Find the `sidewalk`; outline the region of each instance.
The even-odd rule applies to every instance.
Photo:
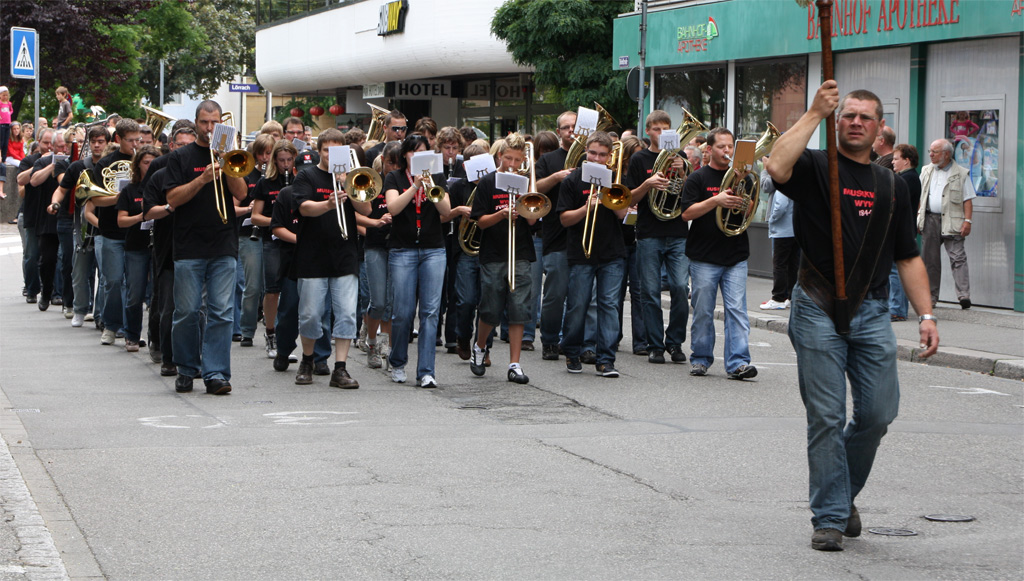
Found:
[[[939,302],[934,313],[939,319],[940,346],[938,353],[926,360],[918,358],[919,348],[917,317],[912,308],[907,322],[893,323],[898,343],[898,357],[903,360],[990,374],[1001,378],[1024,380],[1024,314],[1010,310],[978,307],[963,311],[958,304]],[[771,297],[772,279],[750,276],[747,285],[747,303],[751,326],[763,328],[780,333],[787,333],[789,310],[766,311],[759,308],[760,304]],[[720,297],[715,315],[718,320],[724,317]],[[662,296],[663,307],[667,309],[669,305],[668,292]]]

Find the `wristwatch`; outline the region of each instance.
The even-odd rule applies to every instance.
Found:
[[[935,316],[931,314],[924,314],[919,317],[919,324],[924,322],[926,320],[930,320],[936,323],[937,325],[938,320],[939,319]]]
[[[972,220],[970,219],[966,219],[963,221],[969,224],[972,224]]]
[[[165,204],[164,208],[166,212],[171,213],[173,213],[173,207],[169,204]]]

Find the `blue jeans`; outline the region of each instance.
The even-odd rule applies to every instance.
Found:
[[[726,371],[732,374],[739,366],[750,363],[749,342],[749,321],[746,309],[746,294],[747,262],[743,261],[728,267],[693,260],[689,263],[692,282],[692,296],[693,318],[691,333],[691,363],[704,365],[710,368],[714,360],[715,333],[714,324],[714,311],[718,288],[721,287],[725,314],[724,350]]]
[[[419,299],[419,330],[417,344],[418,357],[416,379],[420,380],[425,375],[435,375],[435,342],[437,335],[438,316],[444,281],[446,258],[445,248],[421,249],[398,248],[389,250],[389,271],[394,295],[392,321],[392,350],[389,357],[390,366],[403,369],[408,361],[408,341],[416,312],[417,295]]]
[[[896,361],[897,345],[890,321],[887,303],[884,299],[865,299],[851,322],[849,336],[838,335],[831,320],[806,294],[798,284],[793,290],[789,329],[789,335],[797,356],[800,391],[806,409],[810,487],[810,504],[814,529],[828,528],[845,529],[851,505],[868,478],[880,440],[898,414],[899,390]],[[851,422],[846,422],[847,378],[849,382],[854,407]]]
[[[686,331],[689,315],[688,296],[689,290],[687,282],[690,262],[685,254],[686,238],[660,237],[637,239],[637,269],[643,291],[642,306],[648,345],[651,350],[663,351],[670,347],[681,347],[686,339]],[[671,302],[667,329],[665,329],[661,299],[661,271],[663,265],[666,271]]]
[[[97,289],[94,301],[94,317],[102,322],[102,314],[105,303],[105,299],[106,295],[104,286],[104,277],[102,267],[102,249],[104,238],[97,234],[92,237],[94,248],[94,255],[97,272]]]
[[[299,334],[306,339],[317,339],[326,334],[335,339],[355,339],[357,334],[356,325],[356,315],[358,295],[358,278],[355,274],[340,277],[322,278],[300,278],[298,282],[299,302]],[[333,312],[333,325],[324,330],[323,322],[328,319]]]
[[[60,247],[60,271],[59,284],[55,284],[55,290],[62,296],[63,304],[68,310],[72,309],[74,301],[73,268],[75,258],[74,245],[74,225],[72,220],[60,219],[57,223],[57,231]]]
[[[80,231],[77,227],[74,233],[75,246],[72,275],[73,293],[73,308],[75,313],[84,315],[93,309],[94,283],[97,266],[94,248],[83,249]]]
[[[903,289],[896,264],[894,262],[889,277],[889,283],[890,287],[888,303],[890,316],[895,316],[907,318],[908,314],[908,299]]]
[[[299,294],[296,281],[284,276],[280,280],[280,292],[277,318],[275,323],[278,354],[282,359],[292,354],[297,345],[299,331],[298,326]],[[332,352],[332,341],[329,332],[324,332],[314,345],[314,362],[326,361]],[[326,313],[327,320],[322,322],[322,328],[330,331],[330,312]]]
[[[208,259],[183,259],[174,261],[174,302],[175,306],[172,331],[172,347],[179,374],[191,377],[201,369],[204,380],[219,379],[230,380],[231,374],[230,365],[231,339],[233,320],[232,296],[236,273],[236,258],[231,255]],[[207,321],[205,332],[200,333],[200,316],[205,290]]]
[[[477,311],[481,297],[480,265],[478,257],[465,255],[460,249],[456,269],[456,339],[474,343],[478,334],[477,317]],[[497,331],[493,330],[485,343],[490,348]]]
[[[538,237],[533,237],[533,241],[537,260],[530,264],[533,294],[532,300],[533,306],[532,311],[533,315],[530,320],[524,326],[524,330],[523,341],[535,341],[537,325],[541,314],[541,304],[542,298],[541,291],[543,280],[544,267],[542,255],[543,240]]]
[[[369,306],[367,311],[370,318],[382,321],[390,320],[392,313],[392,292],[391,280],[388,274],[388,259],[389,253],[387,248],[372,247],[364,249],[364,263],[366,271],[367,285],[369,293]]]
[[[619,302],[619,319],[620,327],[619,342],[616,342],[616,349],[623,336],[623,322],[624,302],[627,291],[630,295],[631,307],[631,324],[632,346],[633,353],[648,348],[646,329],[642,308],[642,283],[639,279],[638,268],[637,250],[636,246],[626,246],[627,256],[626,260],[627,266],[627,277],[624,277]]]
[[[39,274],[39,251],[38,240],[35,227],[23,228],[23,257],[22,262],[24,283],[28,296],[33,296],[38,295],[41,291],[41,280]],[[24,221],[23,214],[19,214],[19,229]]]
[[[138,342],[140,338],[143,320],[143,306],[149,276],[151,254],[149,250],[143,251],[126,251],[124,256],[125,266],[125,273],[127,281],[127,297],[125,334],[126,340]]]
[[[569,268],[567,260],[567,251],[556,251],[543,256],[543,271],[544,275],[542,304],[540,317],[541,323],[541,341],[543,345],[555,345],[559,343],[565,311],[566,296],[569,282]]]
[[[567,295],[567,309],[563,330],[562,350],[567,358],[579,358],[584,341],[586,315],[592,299],[596,297],[597,305],[597,323],[595,327],[596,357],[598,364],[614,363],[615,359],[614,345],[619,335],[619,326],[618,302],[625,271],[625,259],[619,258],[600,265],[577,264],[570,266],[569,281],[569,289]]]
[[[100,236],[97,240],[97,248],[101,254],[100,265],[104,289],[104,302],[102,308],[102,318],[105,328],[116,331],[122,329],[124,322],[124,304],[123,300],[125,268],[125,241],[112,239]],[[98,241],[102,238],[102,243]]]
[[[238,255],[236,270],[236,285],[234,305],[234,321],[233,332],[247,338],[253,338],[258,324],[259,309],[263,293],[264,283],[263,260],[262,252],[263,248],[262,240],[253,241],[247,236],[239,236]]]

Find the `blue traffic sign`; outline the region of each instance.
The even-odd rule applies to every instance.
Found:
[[[252,93],[259,93],[261,89],[258,84],[247,83],[230,83],[229,92]]]
[[[20,79],[35,79],[37,75],[38,63],[38,37],[35,29],[11,27],[11,76]]]

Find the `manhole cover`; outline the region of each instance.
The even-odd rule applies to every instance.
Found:
[[[917,536],[916,532],[908,529],[886,528],[872,528],[867,531],[873,534],[888,536]]]
[[[931,514],[923,516],[928,520],[940,522],[970,522],[975,520],[974,516],[963,515],[941,514]]]

